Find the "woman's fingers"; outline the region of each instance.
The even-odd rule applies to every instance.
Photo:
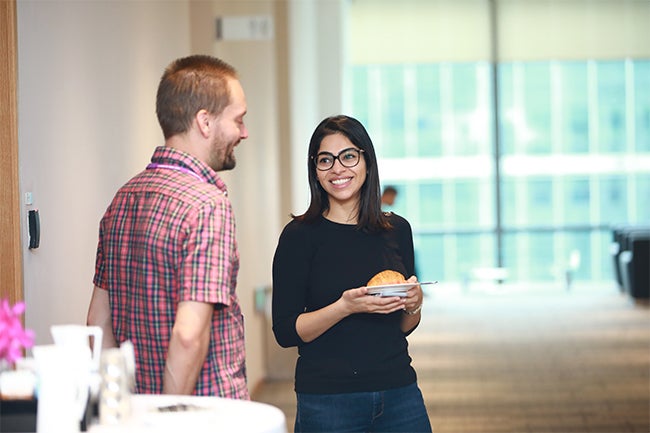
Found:
[[[400,297],[376,297],[372,296],[373,299],[369,300],[370,308],[369,312],[382,313],[390,313],[404,308],[405,303],[405,299]]]

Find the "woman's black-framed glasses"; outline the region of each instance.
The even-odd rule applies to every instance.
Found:
[[[321,152],[312,158],[318,170],[325,171],[329,170],[333,167],[336,160],[338,159],[342,166],[349,168],[355,167],[359,164],[363,150],[355,148],[346,148],[335,155],[329,152]]]

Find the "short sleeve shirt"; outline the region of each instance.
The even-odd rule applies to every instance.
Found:
[[[128,339],[134,344],[136,363],[136,392],[141,393],[161,393],[167,352],[178,304],[182,301],[194,301],[214,304],[209,350],[197,382],[194,394],[248,399],[245,364],[244,323],[236,292],[239,257],[235,235],[235,223],[225,184],[215,171],[189,154],[167,147],[157,147],[150,165],[120,188],[101,220],[94,281],[95,285],[108,291],[111,308],[113,330],[119,344]]]

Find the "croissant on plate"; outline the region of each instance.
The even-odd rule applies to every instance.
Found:
[[[405,283],[406,281],[405,277],[399,272],[392,270],[385,270],[378,273],[374,276],[368,281],[367,286],[376,286],[392,284],[398,284]]]

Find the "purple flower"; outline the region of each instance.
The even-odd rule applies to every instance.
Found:
[[[34,333],[30,330],[24,330],[22,324],[20,317],[25,310],[25,306],[24,302],[17,302],[12,308],[9,304],[8,300],[4,299],[0,305],[0,359],[13,363],[17,360],[22,358],[24,349],[32,347],[34,342]]]

